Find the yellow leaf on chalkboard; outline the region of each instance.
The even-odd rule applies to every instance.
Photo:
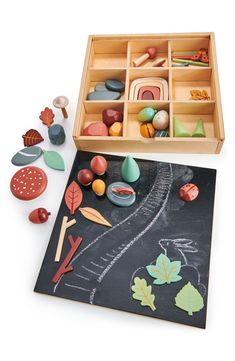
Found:
[[[152,294],[152,288],[149,284],[148,286],[147,283],[145,279],[140,279],[139,277],[135,277],[134,280],[134,284],[131,288],[134,293],[133,293],[132,297],[137,300],[140,301],[141,301],[141,306],[146,306],[150,307],[152,311],[156,311],[154,310],[156,309],[154,304],[155,296],[156,295]]]
[[[90,207],[85,207],[83,208],[79,208],[79,210],[85,218],[89,219],[89,220],[94,222],[100,224],[104,225],[108,227],[112,227],[112,226],[99,212],[94,209]]]

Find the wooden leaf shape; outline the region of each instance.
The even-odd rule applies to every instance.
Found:
[[[63,171],[65,170],[65,166],[64,161],[62,157],[58,152],[54,151],[44,151],[43,154],[43,158],[46,164],[53,169],[57,170],[61,170]]]
[[[72,181],[72,182],[68,187],[66,190],[65,195],[65,202],[67,206],[70,211],[70,214],[73,215],[78,207],[79,207],[82,201],[83,197],[82,191],[81,190],[78,184],[74,181]]]
[[[40,147],[36,146],[31,146],[33,147],[27,147],[19,151],[12,157],[11,161],[13,165],[20,166],[27,165],[33,162],[38,159],[41,155],[42,154],[42,150]]]
[[[29,147],[37,144],[43,141],[44,140],[40,133],[36,130],[34,129],[30,129],[22,136],[24,144],[24,146],[25,146]]]
[[[43,124],[46,125],[49,129],[51,125],[54,121],[55,114],[53,113],[52,109],[51,109],[47,107],[42,111],[41,112],[41,113],[39,117],[42,121]]]
[[[145,279],[140,279],[139,277],[135,277],[134,280],[134,284],[131,288],[134,293],[133,293],[132,297],[136,300],[142,301],[141,302],[141,306],[146,306],[150,307],[152,311],[156,311],[154,310],[156,309],[154,304],[155,296],[156,295],[152,294],[152,288],[149,284],[148,286],[147,283]]]
[[[175,305],[181,309],[188,312],[188,315],[192,316],[193,312],[197,312],[201,310],[204,306],[204,302],[202,297],[201,295],[195,287],[189,282],[179,291],[175,298]]]
[[[179,261],[175,261],[171,262],[169,258],[165,255],[164,254],[160,254],[156,261],[156,265],[150,265],[146,267],[148,272],[151,277],[155,278],[154,282],[152,283],[159,285],[165,284],[165,283],[169,284],[172,282],[176,282],[182,279],[182,278],[178,273],[180,272],[181,266],[181,262]]]
[[[94,222],[100,224],[104,225],[108,227],[112,227],[112,226],[99,212],[94,209],[90,207],[85,207],[83,208],[79,208],[79,210],[85,218],[89,219],[89,220]]]

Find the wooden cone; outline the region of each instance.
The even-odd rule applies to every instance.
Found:
[[[177,137],[188,137],[192,136],[190,134],[178,118],[174,117],[173,120],[174,132],[174,136]]]
[[[206,137],[204,126],[202,119],[200,118],[197,123],[196,127],[192,135],[192,137]]]

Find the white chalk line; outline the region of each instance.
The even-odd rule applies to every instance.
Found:
[[[65,286],[78,289],[83,291],[90,292],[92,291],[89,289],[88,289],[81,287],[73,285],[66,283],[65,282]]]

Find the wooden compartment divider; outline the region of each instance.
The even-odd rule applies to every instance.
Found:
[[[95,35],[89,37],[74,127],[73,137],[77,148],[89,151],[140,152],[166,152],[199,153],[219,153],[224,140],[224,132],[216,56],[214,33],[184,33],[180,34],[111,35]],[[168,111],[170,120],[169,129],[169,138],[156,138],[146,139],[140,135],[137,117],[138,112],[147,105],[159,110],[164,109]],[[133,80],[145,77],[161,77],[167,80],[168,84],[169,96],[167,100],[152,101],[136,100],[130,99],[130,88]],[[123,111],[123,136],[115,137],[108,136],[100,137],[85,136],[81,135],[83,128],[93,122],[102,121],[102,111],[108,108],[117,109]],[[91,101],[87,100],[88,93],[94,90],[95,85],[108,79],[118,79],[125,83],[125,90],[120,99],[115,101]],[[209,62],[208,67],[201,67],[193,65],[188,67],[172,67],[172,51],[196,51],[202,48],[208,48]],[[203,119],[206,134],[206,138],[180,138],[174,137],[173,124],[174,115],[178,117],[187,129],[192,132],[199,118]],[[133,67],[133,60],[144,53],[147,47],[156,46],[158,52],[157,59],[167,59],[163,67],[151,67],[152,60],[148,59],[138,67]],[[207,90],[210,100],[190,100],[190,93],[191,89]]]

